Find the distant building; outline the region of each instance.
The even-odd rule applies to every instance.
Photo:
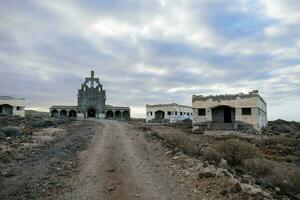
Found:
[[[78,91],[78,96],[77,94],[78,102],[78,106],[52,106],[50,109],[50,115],[53,117],[59,117],[57,116],[66,117],[89,118],[96,118],[119,119],[130,120],[130,107],[123,107],[119,106],[117,107],[106,105],[106,92],[103,88],[102,84],[99,82],[99,78],[94,78],[94,71],[91,71],[91,77],[85,78],[85,82],[81,85],[81,87]]]
[[[200,95],[193,95],[192,99],[193,115],[193,131],[199,130],[208,129],[218,130],[227,129],[241,129],[246,126],[250,125],[254,128],[259,131],[263,128],[267,126],[267,105],[263,98],[259,95],[257,90],[244,94],[243,93],[231,95],[204,96]]]
[[[17,116],[24,117],[25,115],[25,98],[15,98],[7,96],[0,96],[0,116]]]
[[[166,121],[172,123],[178,122],[187,119],[191,120],[192,118],[192,107],[189,106],[179,105],[175,103],[171,103],[173,104],[161,104],[151,105],[147,104],[146,107],[146,122],[161,122]]]

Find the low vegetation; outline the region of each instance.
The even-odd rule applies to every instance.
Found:
[[[294,166],[290,165],[291,164],[277,162],[262,158],[252,158],[254,159],[249,159],[245,160],[243,164],[245,168],[251,174],[257,178],[263,179],[267,184],[272,185],[276,187],[280,187],[284,192],[288,193],[292,193],[296,194],[300,192],[300,170]]]
[[[245,141],[244,141],[237,139],[227,139],[229,140],[222,141],[219,143],[217,148],[218,150],[221,154],[224,159],[228,161],[228,163],[232,165],[232,166],[241,165],[245,159],[260,157],[262,156],[260,152],[256,146]]]
[[[200,156],[203,160],[207,161],[211,164],[219,164],[222,158],[226,160],[230,168],[236,169],[254,177],[261,186],[266,188],[273,187],[271,188],[279,187],[282,194],[294,195],[300,193],[300,171],[298,163],[298,160],[287,161],[287,158],[292,157],[299,160],[300,151],[299,147],[300,137],[296,134],[291,136],[286,134],[289,127],[285,126],[286,131],[282,134],[278,133],[269,138],[240,138],[236,136],[226,136],[218,138],[199,136],[200,138],[192,140],[188,135],[189,131],[177,131],[182,130],[177,127],[173,127],[173,132],[169,130],[163,129],[155,131],[147,127],[147,131],[151,132],[151,136],[161,139],[165,145],[172,149],[176,149],[190,155],[195,155]],[[281,130],[279,126],[273,125],[273,129],[277,131]]]
[[[175,132],[174,134],[160,133],[155,131],[151,131],[150,136],[151,137],[153,137],[161,139],[165,145],[172,149],[176,149],[185,153],[185,154],[192,155],[199,155],[200,151],[200,148],[190,139],[186,133],[180,132]]]
[[[26,122],[26,127],[31,128],[41,128],[54,127],[60,124],[70,123],[72,119],[68,118],[55,118],[51,119],[38,117],[30,117]]]
[[[4,133],[5,137],[16,137],[21,135],[21,132],[19,128],[13,127],[4,127],[0,128],[0,133],[2,133],[2,137]]]

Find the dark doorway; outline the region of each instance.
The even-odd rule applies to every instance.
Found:
[[[65,110],[61,110],[60,113],[61,118],[62,117],[66,117],[67,115],[67,111]]]
[[[123,111],[123,117],[125,120],[129,120],[130,119],[130,115],[129,111]]]
[[[224,123],[231,123],[232,122],[231,115],[231,108],[230,107],[226,107],[225,105],[224,110]]]
[[[93,108],[89,108],[91,109],[88,109],[87,117],[92,117],[90,118],[96,117],[96,110]]]
[[[56,110],[52,110],[51,115],[53,117],[58,117],[58,111]]]
[[[0,105],[0,110],[1,112],[0,113],[4,115],[12,115],[13,113],[13,107],[12,106],[7,104],[2,104],[4,105]]]
[[[159,110],[155,112],[155,119],[164,119],[165,115],[164,111],[160,110]]]
[[[219,123],[231,123],[235,121],[235,109],[228,106],[218,106],[214,108],[212,108],[212,122]]]
[[[69,113],[69,115],[67,116],[72,117],[76,117],[77,115],[76,111],[72,110],[70,110]]]
[[[113,118],[113,112],[110,110],[106,112],[106,118]]]

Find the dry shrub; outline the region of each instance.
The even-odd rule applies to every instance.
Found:
[[[224,141],[220,142],[218,149],[221,154],[223,158],[227,160],[229,164],[233,166],[242,164],[243,161],[250,158],[261,157],[261,155],[258,149],[255,145],[249,143],[238,139],[229,139]]]
[[[163,136],[164,140],[167,144],[173,148],[178,148],[178,149],[183,151],[186,154],[195,155],[199,154],[199,149],[197,145],[189,138],[187,134],[180,132],[176,132],[174,133],[164,134]]]
[[[286,164],[282,163],[276,163],[273,168],[269,176],[267,176],[267,180],[271,183],[276,186],[278,186],[284,191],[287,193],[291,193],[296,194],[300,193],[300,172],[299,168]]]
[[[222,157],[220,153],[218,151],[211,147],[207,147],[200,150],[202,151],[200,153],[203,159],[204,159],[211,162],[212,161],[216,162],[214,163],[219,163]]]
[[[14,137],[21,136],[21,132],[19,128],[15,127],[4,127],[0,129],[0,131],[4,133],[6,137]]]
[[[248,159],[244,161],[244,166],[249,172],[257,177],[263,178],[273,185],[279,187],[284,191],[288,193],[291,193],[296,194],[300,192],[300,170],[294,166],[265,159],[255,158],[251,158],[253,159]]]
[[[248,159],[244,160],[243,164],[244,168],[250,172],[252,174],[256,176],[266,176],[270,174],[274,166],[274,162],[266,159],[260,158],[250,158],[252,159]]]

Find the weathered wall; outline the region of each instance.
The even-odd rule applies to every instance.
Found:
[[[7,111],[10,112],[6,114],[11,114],[16,116],[25,117],[25,98],[10,98],[12,99],[6,98],[7,99],[3,98],[5,99],[0,99],[0,105],[8,105],[12,106],[12,110],[8,109],[4,106],[3,109],[4,115]]]
[[[153,105],[146,105],[146,122],[155,118],[155,112],[159,111],[160,110],[164,112],[165,119],[170,120],[171,123],[174,123],[178,121],[182,121],[185,119],[192,119],[192,109],[191,107],[178,105],[166,104],[164,105],[162,104],[157,106]],[[171,115],[168,115],[168,112],[171,112]],[[152,112],[152,115],[150,115],[150,112]],[[179,114],[182,113],[182,115]],[[176,113],[177,111],[177,115]]]
[[[265,103],[259,95],[251,95],[246,97],[244,96],[229,96],[228,98],[224,95],[219,98],[217,97],[210,98],[208,97],[198,98],[194,99],[192,104],[193,110],[193,124],[199,124],[205,122],[212,122],[212,108],[223,105],[223,106],[227,106],[231,107],[235,109],[235,121],[241,121],[253,125],[253,127],[259,130],[267,125],[267,117],[266,113],[267,109]],[[251,115],[242,115],[242,108],[251,108]],[[198,108],[202,108],[206,109],[206,116],[198,116]]]

